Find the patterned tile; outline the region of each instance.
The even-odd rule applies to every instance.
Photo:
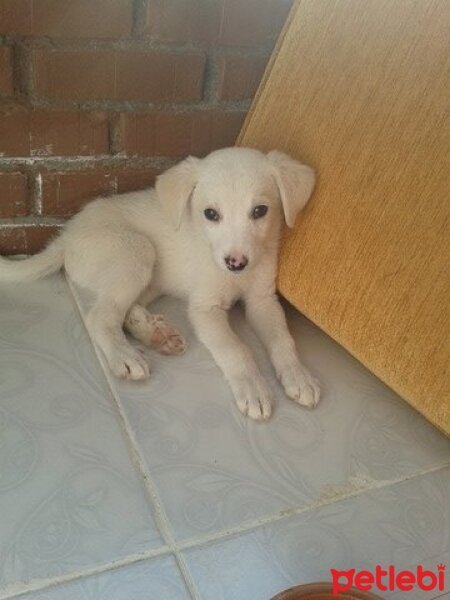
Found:
[[[185,557],[202,600],[241,600],[246,597],[255,600],[266,600],[276,593],[291,586],[314,581],[330,581],[330,568],[341,570],[356,569],[373,570],[376,564],[383,566],[393,565],[399,570],[406,568],[413,570],[420,564],[435,571],[441,561],[450,566],[450,469],[445,469],[404,482],[367,492],[358,496],[281,520],[248,533],[203,547],[186,550]],[[395,600],[420,600],[437,596],[440,592],[436,590],[428,594],[415,591],[404,593],[382,592],[381,596]],[[450,591],[449,581],[445,593]]]
[[[58,576],[163,545],[153,519],[151,511],[120,426],[109,390],[65,282],[60,276],[45,281],[19,286],[1,285],[0,293],[0,591],[11,585]]]
[[[401,483],[397,481],[450,462],[450,442],[336,344],[291,309],[288,318],[306,365],[323,381],[323,402],[316,411],[307,411],[287,400],[276,382],[266,356],[238,309],[232,315],[233,325],[252,347],[276,397],[275,415],[267,425],[244,420],[234,406],[231,393],[206,349],[197,342],[188,325],[183,304],[164,298],[153,309],[166,314],[190,340],[187,354],[172,359],[149,351],[154,373],[147,383],[129,383],[110,379],[158,490],[178,542],[198,538],[198,546],[184,552],[202,599],[268,599],[271,594],[297,583],[327,578],[329,568],[366,568],[379,562],[403,567],[420,563],[431,568],[450,559],[450,470],[443,470]],[[143,486],[102,371],[62,277],[23,286],[0,286],[0,581],[0,599],[21,591],[23,583],[73,574],[152,549],[164,548]],[[172,556],[167,556],[112,570],[21,597],[32,600],[54,599],[115,600],[154,598],[172,600],[189,597]],[[324,500],[330,504],[214,544],[201,545],[201,538],[300,507],[317,506]],[[406,600],[429,600],[437,595],[410,593]],[[345,495],[369,489],[359,496],[342,500]],[[399,593],[388,595],[393,600],[401,600]]]
[[[149,350],[153,371],[149,381],[139,384],[114,380],[112,384],[120,398],[150,470],[158,486],[166,510],[178,540],[224,531],[241,523],[300,506],[307,506],[331,495],[338,497],[359,488],[368,488],[381,481],[400,479],[424,469],[448,463],[450,459],[450,442],[332,340],[293,310],[289,310],[289,321],[304,361],[321,380],[324,392],[321,405],[313,411],[302,408],[287,399],[276,381],[264,351],[244,320],[240,309],[234,311],[232,320],[236,329],[252,347],[272,387],[276,402],[275,414],[269,423],[256,423],[242,417],[234,405],[230,390],[208,352],[195,338],[187,323],[184,305],[173,300],[163,299],[154,304],[153,311],[164,313],[188,337],[189,348],[181,357],[163,357]]]
[[[41,592],[30,593],[20,596],[20,600],[158,600],[185,600],[189,598],[175,561],[171,556],[166,558],[155,559],[106,572],[98,575],[80,579],[65,585],[56,586]]]

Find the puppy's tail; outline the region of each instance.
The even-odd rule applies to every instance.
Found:
[[[36,280],[44,277],[58,270],[62,267],[64,260],[64,250],[61,238],[56,238],[40,253],[21,260],[11,260],[0,256],[0,281],[15,282],[27,282]]]

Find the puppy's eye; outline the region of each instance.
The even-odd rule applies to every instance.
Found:
[[[220,215],[217,210],[210,208],[208,208],[204,210],[204,217],[210,221],[219,221],[220,219]]]
[[[267,214],[268,208],[268,206],[264,205],[257,205],[252,211],[251,215],[253,219],[258,219],[263,217]]]

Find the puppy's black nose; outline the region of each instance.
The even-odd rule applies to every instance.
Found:
[[[242,256],[226,256],[225,261],[227,268],[231,271],[241,271],[245,268],[248,263],[247,257],[240,255]]]

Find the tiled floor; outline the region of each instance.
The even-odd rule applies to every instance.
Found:
[[[234,407],[229,390],[206,350],[192,337],[182,304],[165,299],[157,305],[184,332],[190,343],[187,354],[173,359],[148,352],[154,369],[150,381],[141,384],[116,381],[103,369],[90,343],[70,289],[62,277],[53,277],[40,283],[0,287],[0,599],[20,596],[29,600],[175,600],[193,597],[204,600],[267,600],[278,591],[298,583],[330,579],[329,568],[373,568],[377,563],[404,568],[450,562],[450,442],[331,340],[292,310],[288,315],[305,362],[323,383],[323,401],[316,411],[307,411],[285,399],[274,379],[263,351],[236,309],[232,320],[251,344],[272,384],[277,401],[274,417],[265,425],[243,419]],[[407,600],[437,597],[441,592],[406,594]],[[398,599],[400,594],[387,593],[387,597]]]

